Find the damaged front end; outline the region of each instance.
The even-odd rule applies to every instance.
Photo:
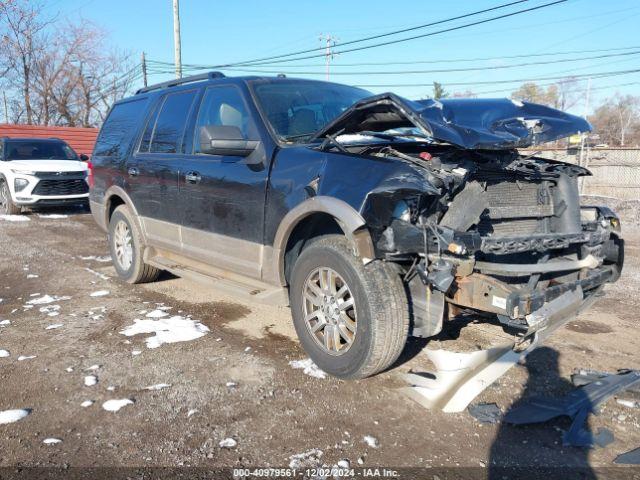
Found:
[[[388,93],[360,101],[316,136],[324,141],[320,148],[336,148],[343,153],[392,159],[406,163],[414,174],[392,176],[369,192],[360,210],[371,232],[378,257],[401,265],[411,299],[413,316],[412,335],[426,338],[440,333],[444,320],[467,308],[495,318],[523,341],[552,332],[594,299],[605,283],[617,280],[622,269],[624,244],[621,236],[619,219],[608,208],[580,206],[577,179],[590,173],[582,167],[519,154],[515,149],[590,130],[589,124],[581,118],[538,105],[500,100],[437,101],[411,102]]]

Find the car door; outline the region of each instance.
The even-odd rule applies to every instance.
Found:
[[[179,182],[183,249],[187,255],[215,266],[256,278],[260,278],[263,243],[264,207],[268,168],[264,147],[242,90],[236,85],[211,86],[205,90],[191,129],[191,155],[185,158]],[[256,148],[246,155],[235,152],[204,153],[201,143],[201,129],[208,126],[225,128],[237,131]]]
[[[167,94],[160,98],[150,115],[132,164],[127,169],[134,197],[133,199],[145,229],[147,238],[150,244],[171,249],[177,251],[181,251],[179,193],[178,182],[185,153],[185,129],[198,92],[197,88]]]

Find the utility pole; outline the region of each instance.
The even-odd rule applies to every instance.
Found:
[[[584,131],[581,135],[580,165],[586,168],[588,167],[589,157],[588,159],[589,149],[588,144],[585,146],[587,135]],[[586,120],[588,115],[590,98],[591,82],[591,77],[589,77],[587,81],[587,85],[585,103],[584,116]],[[579,192],[582,194],[584,190],[585,178],[583,175],[580,179],[580,185]]]
[[[5,117],[5,121],[8,125],[9,124],[9,120],[8,107],[7,102],[6,93],[7,92],[3,91],[4,110]]]
[[[143,79],[143,83],[144,87],[147,87],[147,77],[146,58],[145,53],[143,50],[141,57],[141,63]]]
[[[175,69],[176,78],[182,78],[181,48],[180,22],[179,15],[179,0],[173,0],[173,9],[174,31],[174,47]]]
[[[321,34],[319,38],[320,42],[325,44],[325,53],[326,75],[326,79],[328,82],[330,75],[330,62],[337,55],[333,53],[332,49],[335,45],[337,38],[333,37],[329,34]]]

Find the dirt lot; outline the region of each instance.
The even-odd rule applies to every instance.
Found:
[[[402,372],[428,369],[424,342],[413,341],[396,368],[368,380],[348,382],[314,377],[288,363],[306,358],[295,339],[288,309],[242,303],[193,283],[164,274],[160,282],[136,287],[118,281],[108,259],[105,237],[85,212],[60,212],[63,218],[30,214],[25,222],[0,221],[0,321],[0,348],[10,353],[0,360],[0,410],[30,408],[30,414],[22,420],[0,426],[0,466],[173,466],[227,467],[234,466],[289,466],[292,455],[307,453],[307,465],[333,465],[345,458],[355,467],[455,467],[534,466],[609,467],[617,455],[640,446],[640,408],[625,407],[611,398],[590,421],[591,429],[606,427],[615,434],[615,442],[604,449],[563,448],[560,436],[570,423],[565,419],[527,427],[481,424],[467,412],[452,414],[426,410],[400,392]],[[640,274],[640,230],[627,229],[627,261],[623,277],[595,307],[552,337],[548,344],[531,354],[525,365],[517,365],[475,401],[496,402],[504,412],[521,399],[535,394],[554,395],[570,391],[569,376],[576,367],[613,371],[622,368],[640,368],[638,321]],[[159,308],[163,312],[198,321],[210,330],[200,338],[148,348],[144,340],[154,334],[124,335],[120,332]],[[442,342],[468,351],[488,335],[481,325],[470,325],[457,339]],[[104,401],[127,398],[135,402],[115,412],[104,410]],[[238,445],[222,449],[218,443],[231,437]],[[87,375],[98,378],[94,386],[84,384]],[[378,445],[370,446],[363,437],[374,436]],[[46,438],[62,439],[60,443],[44,444]],[[89,406],[81,406],[87,399],[96,402]],[[620,397],[635,399],[628,392]]]

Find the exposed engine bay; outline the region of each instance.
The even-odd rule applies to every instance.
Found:
[[[413,304],[412,335],[430,338],[441,330],[445,317],[454,315],[462,309],[472,309],[497,318],[502,325],[524,339],[556,322],[570,317],[587,298],[598,293],[604,283],[614,281],[619,277],[623,262],[623,245],[618,218],[608,208],[579,206],[578,178],[591,173],[582,167],[535,157],[523,157],[515,150],[462,150],[453,146],[398,137],[384,139],[384,134],[374,133],[374,142],[363,142],[366,136],[344,135],[337,138],[344,153],[398,159],[417,165],[423,170],[430,191],[399,178],[371,192],[362,215],[367,218],[379,257],[401,264]]]

